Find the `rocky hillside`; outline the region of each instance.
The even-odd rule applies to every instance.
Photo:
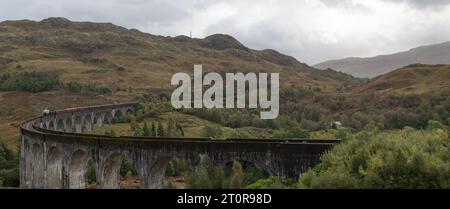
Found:
[[[405,66],[417,63],[428,64],[450,64],[450,42],[446,42],[444,43],[419,47],[410,50],[389,55],[383,55],[367,58],[349,58],[338,60],[333,60],[320,63],[314,66],[319,69],[327,69],[329,68],[347,73],[357,77],[367,77],[369,78],[377,76]]]
[[[353,90],[356,92],[361,93],[379,93],[383,94],[395,92],[397,93],[420,94],[427,92],[433,92],[446,91],[450,90],[450,65],[435,65],[413,64],[376,77],[372,79],[365,84]]]
[[[170,77],[177,72],[193,72],[193,64],[203,64],[204,71],[227,72],[263,72],[279,72],[282,85],[292,84],[329,89],[333,89],[342,84],[341,78],[349,78],[345,74],[334,72],[325,72],[313,69],[289,56],[281,54],[273,50],[251,50],[229,35],[217,34],[209,36],[203,39],[193,39],[186,36],[166,37],[147,34],[134,29],[128,29],[107,23],[73,22],[63,18],[49,18],[39,22],[26,20],[16,21],[6,21],[0,23],[0,74],[7,72],[13,75],[17,73],[33,71],[47,72],[58,75],[63,82],[77,81],[82,83],[95,82],[100,85],[111,87],[114,91],[132,88],[136,91],[144,91],[170,88]]]

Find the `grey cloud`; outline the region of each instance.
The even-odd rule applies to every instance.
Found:
[[[436,8],[438,9],[441,7],[446,6],[450,4],[450,1],[446,0],[383,0],[385,1],[397,3],[405,3],[414,7],[418,9]]]
[[[312,64],[329,59],[335,59],[351,56],[370,56],[404,50],[414,47],[439,42],[448,41],[450,36],[449,7],[450,1],[442,0],[427,1],[417,0],[377,0],[381,2],[390,2],[395,6],[406,4],[417,10],[413,13],[404,13],[408,10],[401,10],[393,12],[393,16],[388,18],[378,17],[377,11],[385,9],[366,3],[369,1],[343,0],[321,0],[321,2],[300,0],[287,0],[280,3],[269,0],[260,0],[253,2],[234,0],[191,0],[179,1],[157,0],[130,0],[126,1],[118,0],[73,0],[0,0],[0,21],[13,19],[30,19],[39,20],[53,16],[60,16],[76,21],[111,22],[115,24],[129,28],[136,28],[157,35],[172,35],[188,34],[191,27],[196,38],[218,33],[226,33],[235,37],[245,45],[251,48],[262,49],[270,48],[296,57],[299,61]],[[420,8],[434,9],[434,12],[424,11]],[[222,8],[230,9],[230,13],[223,13]],[[259,8],[260,12],[251,13]]]

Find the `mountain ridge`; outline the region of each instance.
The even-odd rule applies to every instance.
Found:
[[[84,82],[90,80],[90,77],[98,77],[97,82],[104,85],[110,85],[116,88],[129,88],[125,85],[135,85],[137,89],[170,88],[170,77],[176,72],[191,72],[194,64],[204,64],[204,71],[227,72],[280,72],[280,83],[286,84],[294,84],[322,88],[333,88],[342,84],[335,72],[331,73],[315,69],[299,61],[291,56],[285,55],[271,49],[261,50],[249,49],[232,36],[224,34],[215,34],[202,38],[192,38],[185,36],[178,36],[174,37],[154,35],[134,29],[129,29],[109,23],[79,22],[74,22],[64,18],[48,18],[40,21],[24,20],[0,22],[0,59],[13,61],[3,65],[3,70],[12,73],[16,73],[20,70],[16,66],[21,66],[20,71],[45,71],[59,75],[64,82],[75,81]],[[120,74],[124,82],[119,82],[115,79],[105,79],[95,72],[106,72],[111,69],[120,68],[127,70],[112,73],[110,77]]]
[[[428,64],[432,65],[437,64],[450,64],[450,41],[440,43],[416,47],[408,50],[390,54],[373,56],[374,57],[347,57],[349,58],[331,60],[319,63],[312,66],[319,69],[326,69],[330,68],[339,71],[350,74],[357,77],[368,77],[370,78],[387,73],[396,69],[409,65],[417,63]]]

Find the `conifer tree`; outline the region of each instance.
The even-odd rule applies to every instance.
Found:
[[[152,136],[151,130],[146,122],[145,121],[143,128],[143,136]]]
[[[167,127],[167,136],[173,136],[177,133],[174,132],[176,131],[175,122],[173,117],[171,113],[168,118]]]
[[[158,123],[157,132],[157,136],[166,136],[165,133],[164,128],[160,120]]]
[[[240,189],[243,187],[244,183],[245,176],[241,163],[237,161],[235,161],[233,162],[232,171],[232,175],[229,184],[229,189]]]
[[[151,136],[157,136],[157,132],[156,127],[154,122],[152,122],[151,129]]]

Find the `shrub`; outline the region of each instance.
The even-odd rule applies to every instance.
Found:
[[[171,93],[166,91],[162,91],[159,95],[159,99],[163,100],[164,101],[170,101],[171,99]]]
[[[450,188],[450,172],[447,171],[450,166],[450,139],[447,132],[443,130],[437,131],[414,130],[413,128],[407,127],[401,131],[389,132],[363,131],[356,134],[349,135],[342,143],[334,146],[332,150],[322,156],[322,162],[318,165],[301,176],[301,180],[299,186],[303,188]]]
[[[203,129],[202,137],[207,137],[216,138],[220,136],[221,134],[222,136],[222,131],[220,127],[211,125],[206,125]]]
[[[19,176],[19,163],[17,154],[11,149],[8,148],[5,143],[1,143],[0,146],[0,187],[18,187],[20,183]]]
[[[70,82],[66,84],[66,88],[70,91],[81,91],[83,87],[82,85],[77,82]]]
[[[56,76],[48,73],[40,72],[36,72],[26,72],[15,77],[12,77],[8,74],[6,74],[1,77],[0,90],[7,91],[14,91],[14,90],[31,92],[35,93],[39,92],[48,91],[60,86],[60,82]]]
[[[437,121],[431,120],[428,121],[427,129],[430,130],[441,129],[445,129],[444,125]]]
[[[234,161],[233,163],[232,170],[232,175],[229,181],[228,186],[229,189],[240,189],[244,186],[245,180],[245,174],[242,165],[238,161]]]
[[[200,163],[199,167],[196,172],[189,172],[186,177],[186,188],[191,189],[218,189],[223,188],[224,181],[225,177],[223,167],[219,166],[214,166],[208,156],[202,154],[200,158]]]
[[[275,138],[309,138],[309,132],[299,128],[284,128],[274,131],[272,137]]]
[[[73,92],[78,92],[84,90],[84,91],[93,92],[99,94],[107,94],[112,93],[112,91],[111,89],[107,87],[97,86],[98,85],[94,83],[86,84],[88,85],[79,84],[81,83],[70,81],[72,82],[67,83],[65,86],[66,89]]]
[[[0,170],[0,186],[7,187],[19,187],[20,185],[19,173],[19,169],[17,168],[9,170]]]
[[[100,94],[107,94],[112,93],[112,90],[110,88],[106,87],[100,87],[95,84],[89,84],[85,86],[84,85],[84,89],[88,91],[94,92]]]
[[[126,70],[124,67],[121,66],[116,69],[116,70],[120,72],[122,72]]]
[[[295,182],[291,179],[285,178],[287,177],[282,177],[270,176],[269,178],[257,180],[257,181],[247,186],[246,185],[246,189],[284,189],[295,188]]]

